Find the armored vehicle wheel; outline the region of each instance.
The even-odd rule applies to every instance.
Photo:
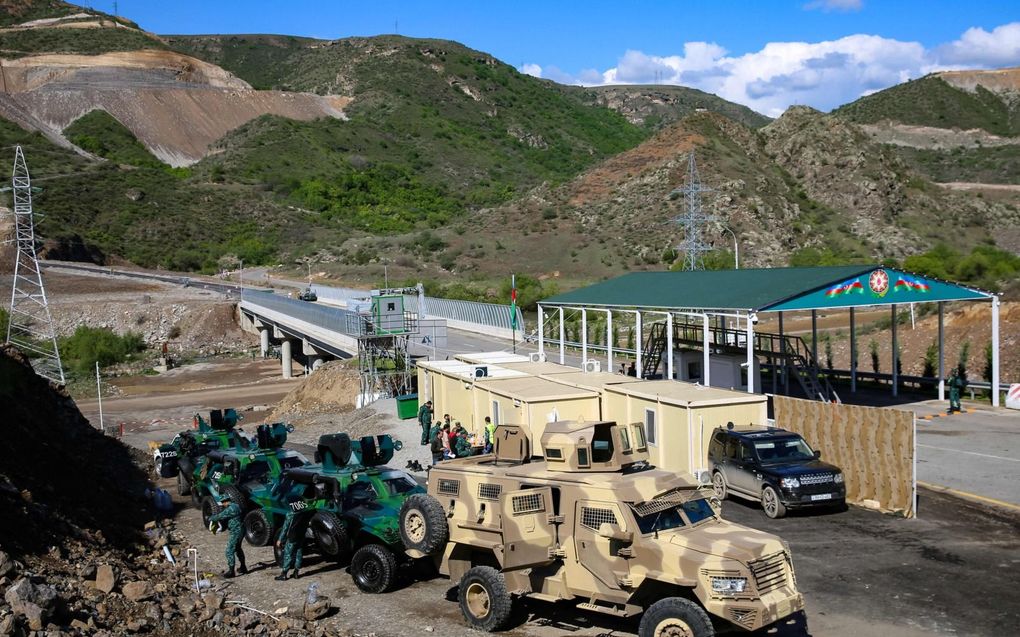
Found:
[[[248,499],[238,487],[232,485],[228,485],[222,489],[222,496],[231,500],[230,501],[239,505],[243,514],[249,507]]]
[[[203,523],[203,527],[208,528],[211,517],[219,513],[222,509],[212,496],[206,495],[208,496],[203,497],[201,503],[201,508]]]
[[[182,496],[189,495],[191,491],[190,485],[185,478],[183,472],[177,474],[177,490],[178,494]]]
[[[244,522],[245,539],[251,545],[257,547],[269,546],[274,540],[273,525],[271,520],[267,514],[261,509],[254,509],[245,515]]]
[[[651,605],[644,613],[640,622],[638,633],[639,637],[714,637],[715,633],[714,628],[708,615],[700,606],[689,600],[677,597],[672,597],[660,600]]]
[[[376,544],[369,544],[358,549],[354,554],[351,561],[350,571],[355,583],[359,589],[367,593],[383,593],[391,587],[395,578],[397,565],[396,560],[392,552],[383,546]]]
[[[779,495],[772,486],[766,485],[763,489],[761,499],[762,508],[767,517],[774,519],[785,517],[786,512],[786,508],[779,499]]]
[[[310,523],[318,550],[324,557],[336,561],[342,561],[349,554],[350,546],[350,541],[344,524],[333,512],[321,511],[315,514]]]
[[[201,491],[196,487],[192,484],[190,491],[192,505],[197,509],[201,509],[202,505],[202,498]]]
[[[727,493],[727,489],[724,477],[720,471],[716,471],[713,473],[712,480],[713,490],[717,498],[721,501],[726,499]]]
[[[435,555],[443,550],[449,538],[449,529],[445,512],[439,501],[433,497],[425,494],[415,494],[408,497],[402,505],[399,514],[399,527],[401,539],[405,548],[419,551],[425,555]]]
[[[459,587],[459,603],[464,617],[473,628],[489,632],[498,630],[505,625],[512,611],[512,598],[506,588],[505,580],[502,574],[494,568],[486,566],[475,566],[468,570],[462,578]]]

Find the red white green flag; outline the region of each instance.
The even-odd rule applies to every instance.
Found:
[[[515,279],[515,275],[511,274],[511,299],[509,311],[510,313],[510,323],[511,329],[516,330],[517,326],[517,291]]]

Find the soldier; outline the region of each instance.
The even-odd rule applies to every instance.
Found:
[[[308,503],[298,500],[292,503],[281,528],[276,543],[278,548],[282,547],[281,572],[274,580],[281,581],[288,580],[288,571],[293,567],[292,579],[299,579],[303,555],[303,549],[305,541],[305,536],[310,520],[317,508],[316,502]]]
[[[421,429],[421,445],[424,446],[429,444],[429,432],[432,419],[432,401],[427,401],[420,409],[418,415],[418,419]]]
[[[484,447],[483,452],[487,454],[492,452],[494,443],[495,431],[496,426],[492,422],[490,417],[486,416],[484,420]]]
[[[432,464],[436,465],[443,460],[443,440],[442,436],[443,432],[443,426],[438,420],[430,432],[430,439],[432,458]]]
[[[965,385],[965,382],[959,374],[957,368],[953,368],[947,380],[949,388],[949,407],[946,414],[951,414],[955,411],[961,411],[960,398],[961,392]]]
[[[467,430],[457,420],[453,433],[450,437],[452,450],[455,456],[459,458],[466,457],[473,455],[473,451]]]
[[[209,530],[215,534],[219,529],[219,522],[227,521],[229,533],[225,550],[227,569],[221,574],[225,578],[235,578],[235,556],[240,565],[238,572],[242,575],[247,574],[248,570],[246,566],[245,557],[242,547],[242,541],[244,537],[242,518],[242,509],[239,503],[233,502],[229,495],[222,497],[222,504],[226,505],[222,511],[210,517]]]

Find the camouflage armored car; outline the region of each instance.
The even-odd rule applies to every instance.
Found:
[[[514,595],[550,601],[572,600],[581,608],[620,617],[640,617],[639,636],[709,637],[715,634],[714,621],[752,631],[771,624],[803,608],[788,547],[778,537],[719,519],[719,501],[706,489],[677,474],[650,467],[642,426],[599,422],[557,422],[548,424],[542,439],[545,459],[530,459],[529,441],[519,427],[503,426],[497,430],[494,454],[447,461],[430,470],[427,495],[411,496],[400,511],[401,536],[411,557],[433,556],[441,573],[459,581],[459,604],[465,618],[474,627],[492,632],[508,620]]]
[[[208,422],[197,413],[193,419],[193,429],[180,432],[171,442],[156,446],[153,450],[155,471],[161,478],[177,478],[177,490],[180,495],[188,495],[195,476],[201,469],[209,453],[216,450],[247,450],[251,443],[237,425],[240,418],[234,409],[210,410]]]

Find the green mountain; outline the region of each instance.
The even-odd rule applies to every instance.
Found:
[[[759,128],[768,124],[771,119],[754,111],[748,107],[725,100],[715,95],[689,87],[656,85],[614,85],[610,86],[586,87],[564,86],[562,90],[579,93],[587,103],[608,107],[623,114],[631,122],[655,130],[668,126],[695,112],[708,111],[718,113],[751,128]]]

